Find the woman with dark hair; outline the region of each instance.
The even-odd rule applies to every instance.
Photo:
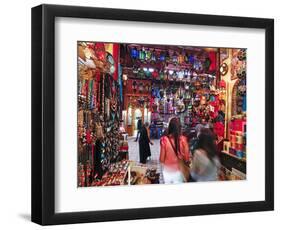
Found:
[[[218,180],[218,176],[220,165],[219,159],[217,156],[217,151],[215,143],[215,139],[213,134],[209,132],[201,132],[198,138],[197,148],[196,149],[193,156],[191,170],[191,176],[192,180],[197,181],[214,181]]]
[[[160,161],[163,166],[163,171],[164,183],[168,184],[173,183],[182,183],[186,181],[188,176],[189,172],[184,172],[183,168],[183,164],[189,161],[189,148],[187,138],[181,134],[181,127],[179,119],[175,117],[170,120],[168,128],[165,135],[161,138],[160,143],[161,147],[160,148]]]

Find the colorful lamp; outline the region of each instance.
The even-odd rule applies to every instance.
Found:
[[[148,48],[145,52],[146,56],[145,54],[145,60],[149,61],[151,58],[152,53]]]
[[[163,50],[160,54],[159,60],[163,62],[166,60],[166,55],[164,51]]]
[[[137,59],[139,56],[139,52],[136,47],[135,47],[131,49],[131,56],[133,59]]]
[[[175,62],[175,65],[178,61],[178,56],[174,50],[174,52],[172,56],[172,60],[174,64]]]

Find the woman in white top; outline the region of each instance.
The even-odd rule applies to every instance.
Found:
[[[214,181],[218,180],[218,177],[220,166],[219,158],[217,156],[217,152],[215,142],[213,135],[210,135],[210,133],[201,133],[198,138],[198,143],[192,159],[191,172],[190,172],[192,180],[197,181]]]

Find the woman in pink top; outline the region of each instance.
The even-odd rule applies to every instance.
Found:
[[[179,168],[179,159],[185,160],[185,162],[189,161],[190,154],[189,149],[187,138],[181,134],[181,128],[179,119],[175,117],[170,120],[167,132],[167,135],[163,136],[160,141],[161,148],[160,151],[160,161],[163,166],[163,175],[165,184],[176,183],[184,183],[184,176]]]

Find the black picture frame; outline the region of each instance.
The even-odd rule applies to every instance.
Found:
[[[274,204],[274,20],[270,19],[193,14],[116,9],[54,5],[42,5],[32,8],[32,210],[32,221],[42,225],[65,224],[91,222],[124,220],[150,218],[156,218],[186,216],[244,212],[274,210]],[[55,17],[63,17],[97,19],[120,20],[129,21],[163,23],[203,25],[224,27],[257,28],[265,29],[265,114],[265,174],[265,201],[195,205],[151,208],[128,209],[64,213],[55,213],[55,114],[55,38]]]

